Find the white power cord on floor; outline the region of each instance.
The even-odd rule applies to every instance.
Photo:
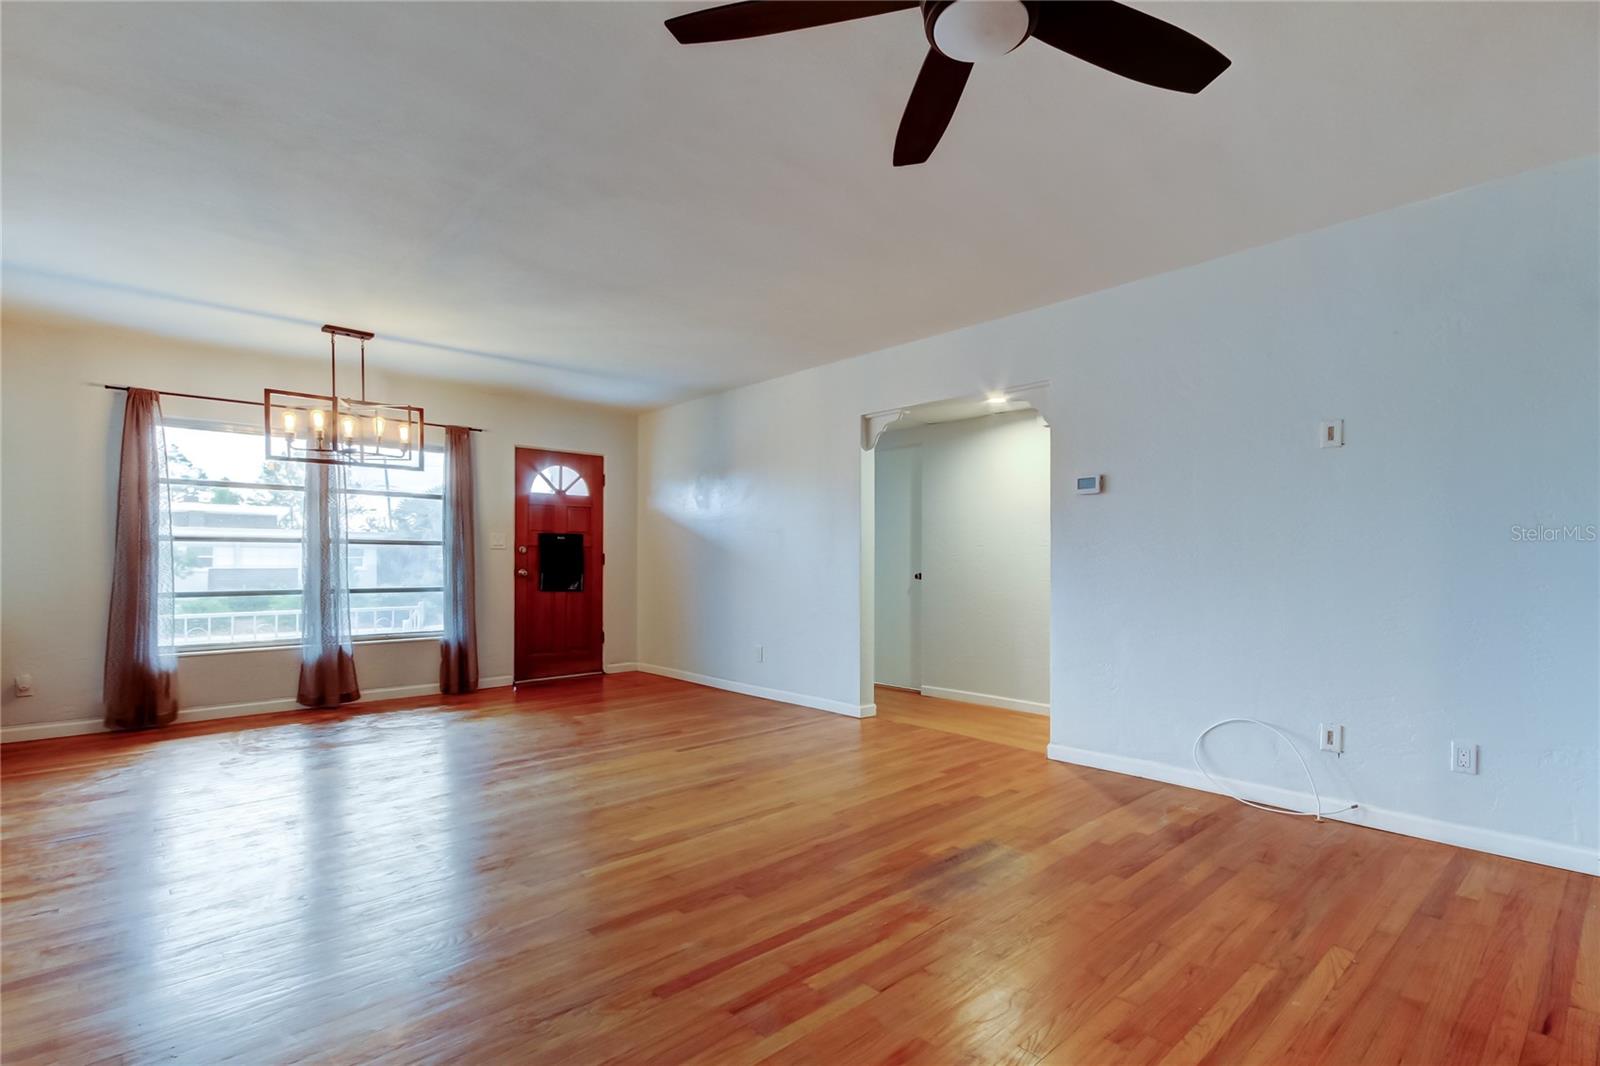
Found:
[[[1254,808],[1274,813],[1313,817],[1319,822],[1326,815],[1343,813],[1358,808],[1358,803],[1330,811],[1323,811],[1321,798],[1308,764],[1292,739],[1280,729],[1264,721],[1253,718],[1236,717],[1217,721],[1205,729],[1195,738],[1192,755],[1195,766],[1218,791]],[[1297,758],[1307,779],[1316,807],[1315,811],[1300,811],[1251,801],[1222,785],[1203,765],[1200,755],[1201,743],[1207,735],[1222,726],[1234,723],[1254,724],[1269,730],[1284,741]]]

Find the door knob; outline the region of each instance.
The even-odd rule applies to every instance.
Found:
[[[529,575],[529,571],[524,568],[519,568],[516,573],[520,577],[526,577]]]
[[[923,575],[920,571],[914,573],[913,578],[915,580],[920,581],[923,579]]]

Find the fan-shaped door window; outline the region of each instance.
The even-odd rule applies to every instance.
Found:
[[[530,493],[534,495],[586,497],[591,494],[585,479],[570,467],[558,464],[552,464],[536,472],[533,476]]]

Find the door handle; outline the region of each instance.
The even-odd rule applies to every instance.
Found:
[[[529,576],[529,571],[524,568],[519,568],[516,572],[517,576],[525,578]]]
[[[923,580],[923,573],[919,571],[914,573],[913,578],[914,580],[919,581]]]

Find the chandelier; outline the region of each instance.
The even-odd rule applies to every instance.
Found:
[[[420,470],[423,466],[424,411],[421,407],[367,400],[365,382],[365,343],[376,335],[371,332],[330,325],[320,327],[330,337],[330,388],[326,395],[267,388],[264,392],[266,458],[299,462]],[[340,397],[337,382],[337,337],[357,338],[360,345],[360,398]]]

